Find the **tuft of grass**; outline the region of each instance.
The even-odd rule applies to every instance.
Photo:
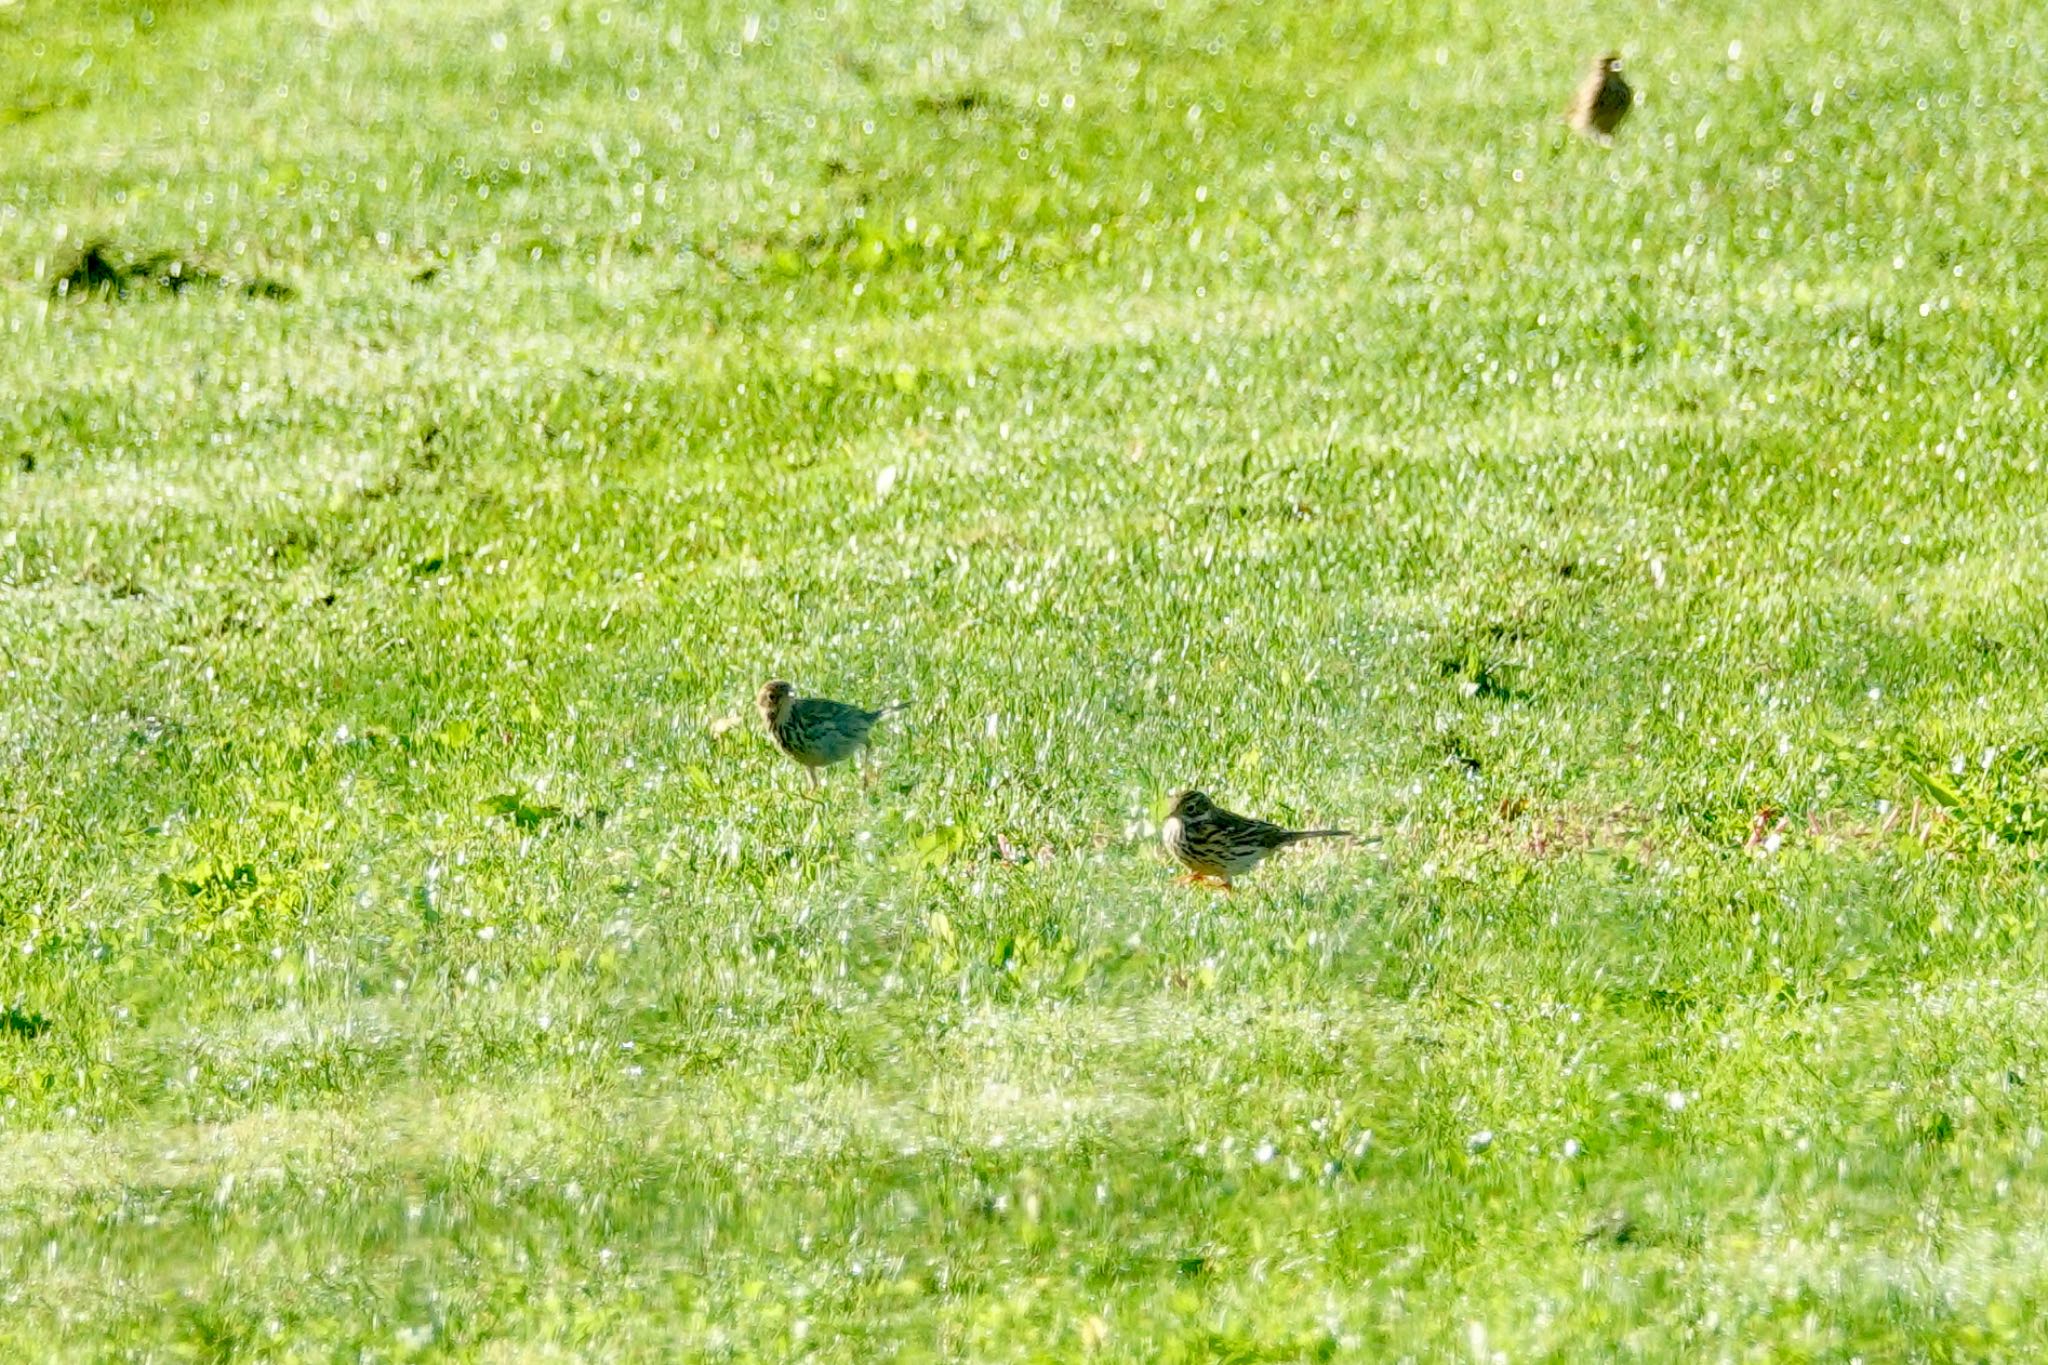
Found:
[[[218,272],[169,252],[158,252],[123,261],[107,243],[98,241],[87,244],[56,276],[51,295],[59,300],[74,297],[127,298],[132,287],[149,286],[175,295],[190,287],[220,287],[226,282]],[[249,298],[283,302],[296,297],[296,291],[289,285],[263,276],[244,281],[239,290]]]
[[[1581,5],[1058,4],[135,4],[0,5],[0,906],[0,1342],[23,1356],[1112,1360],[1771,1358],[2035,1359],[2041,1352],[2042,821],[2043,217],[2036,209],[2048,20],[2029,6],[1696,5],[1631,35]],[[1165,794],[1195,782],[1234,808],[1365,836],[1278,858],[1229,901],[1175,889],[1156,847]],[[772,675],[819,695],[918,702],[817,799],[757,730],[749,698]],[[1568,137],[1558,113],[1588,55],[1619,43],[1644,101],[1611,150]]]

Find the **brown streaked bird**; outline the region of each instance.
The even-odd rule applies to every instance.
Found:
[[[1569,124],[1579,133],[1608,142],[1630,112],[1633,104],[1633,91],[1620,72],[1621,56],[1615,51],[1598,57],[1577,91],[1568,115]]]
[[[815,786],[822,783],[821,770],[853,757],[865,748],[874,724],[890,712],[902,709],[905,703],[895,703],[873,710],[822,698],[799,698],[790,682],[773,680],[763,684],[755,698],[770,735],[777,747],[805,768]]]
[[[1170,855],[1188,870],[1180,880],[1189,884],[1212,882],[1229,891],[1234,877],[1246,874],[1279,849],[1310,839],[1348,836],[1350,831],[1334,829],[1294,830],[1220,809],[1201,791],[1189,790],[1177,794],[1163,829],[1163,844]]]

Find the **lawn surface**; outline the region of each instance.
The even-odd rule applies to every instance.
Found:
[[[2048,843],[2048,12],[2028,3],[1594,6],[1434,0],[1377,5],[1179,0],[755,0],[0,0],[0,1345],[16,1358],[795,1360],[2029,1360],[2047,1351]],[[1156,834],[1171,789],[1193,781],[1233,808],[1370,835],[1286,855],[1228,899],[1173,887]],[[750,698],[773,675],[818,695],[914,704],[818,801],[762,735]],[[1618,44],[1644,101],[1612,150],[1568,139],[1558,115],[1587,57]]]

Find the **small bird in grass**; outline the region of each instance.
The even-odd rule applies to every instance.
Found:
[[[1225,890],[1232,889],[1234,877],[1247,873],[1277,850],[1308,839],[1348,836],[1350,831],[1333,829],[1293,830],[1221,809],[1200,791],[1190,790],[1177,793],[1162,832],[1165,849],[1188,870],[1180,880],[1190,885],[1212,881]]]
[[[1568,119],[1574,131],[1608,142],[1630,112],[1633,102],[1633,91],[1620,73],[1621,57],[1619,53],[1609,52],[1597,58],[1578,90],[1570,108]]]
[[[890,712],[901,709],[906,703],[896,703],[874,710],[821,698],[799,698],[792,684],[777,679],[761,685],[756,702],[775,745],[806,769],[814,785],[822,785],[821,769],[852,758],[866,747],[874,724]]]

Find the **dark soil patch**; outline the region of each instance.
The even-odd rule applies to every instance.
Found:
[[[98,297],[104,299],[126,299],[133,290],[147,288],[177,294],[189,288],[237,287],[246,297],[281,302],[296,297],[297,290],[285,283],[262,275],[237,280],[173,252],[157,252],[125,261],[107,243],[97,241],[87,244],[55,279],[52,291],[54,298]]]
[[[24,1039],[38,1038],[50,1028],[50,1021],[39,1013],[24,1010],[17,1006],[10,1005],[0,1011],[0,1033]]]
[[[978,88],[968,87],[950,91],[922,93],[917,98],[917,105],[923,112],[931,114],[970,114],[990,104],[991,98],[987,92]]]

